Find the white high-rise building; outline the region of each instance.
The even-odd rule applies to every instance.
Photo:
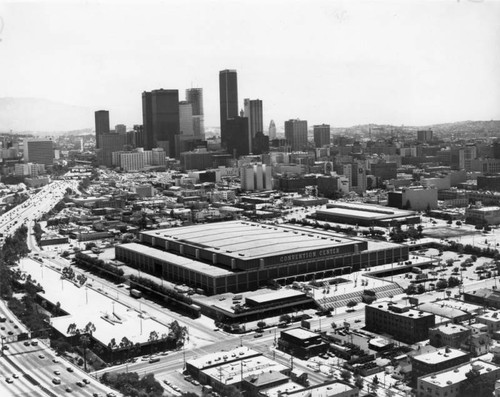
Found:
[[[269,138],[269,140],[273,140],[276,139],[276,126],[274,120],[271,120],[270,123],[268,132]]]
[[[247,164],[240,168],[241,189],[245,191],[253,191],[272,190],[272,167],[265,164],[259,163],[255,163],[253,164]]]

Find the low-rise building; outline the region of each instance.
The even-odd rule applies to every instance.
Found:
[[[464,326],[457,324],[452,324],[448,323],[443,325],[429,329],[429,334],[430,344],[435,347],[447,346],[458,349],[464,343],[470,338],[472,331],[468,328]]]
[[[278,347],[279,349],[297,357],[306,359],[327,352],[329,345],[322,340],[321,335],[303,328],[294,328],[286,331],[282,331],[278,340]]]
[[[457,365],[468,362],[470,359],[470,354],[461,350],[447,347],[432,352],[411,357],[412,369],[412,378],[414,382],[420,377],[431,373],[438,372]]]
[[[417,397],[434,397],[438,396],[457,397],[463,395],[462,385],[467,379],[467,375],[472,370],[476,372],[483,382],[494,382],[500,378],[500,369],[497,365],[479,360],[458,365],[454,367],[418,378],[417,383]]]
[[[500,224],[500,206],[472,206],[465,209],[465,221],[472,224],[479,225],[496,225]]]
[[[365,315],[366,329],[373,332],[390,334],[395,339],[407,343],[413,343],[427,339],[429,336],[429,329],[435,325],[435,315],[412,309],[407,306],[398,305],[391,302],[378,302],[373,304],[365,306]]]
[[[480,316],[476,317],[476,322],[479,323],[485,324],[487,327],[487,332],[491,335],[499,331],[500,331],[500,319],[499,312],[495,311],[496,312],[486,312]]]

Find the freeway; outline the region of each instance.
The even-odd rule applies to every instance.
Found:
[[[0,367],[3,373],[8,373],[17,374],[19,378],[10,377],[13,381],[9,386],[19,383],[25,386],[28,382],[31,390],[34,387],[37,395],[60,396],[68,392],[70,387],[72,396],[89,396],[95,393],[100,396],[103,396],[114,391],[108,387],[103,385],[91,378],[77,367],[68,362],[61,357],[57,357],[52,350],[38,340],[36,345],[25,342],[18,342],[9,344],[9,350],[4,352],[5,355],[0,362]],[[58,378],[57,385],[53,380]],[[14,370],[8,372],[7,367]],[[33,386],[37,383],[39,386]]]
[[[77,189],[77,181],[67,181],[57,180],[45,186],[36,194],[32,196],[26,201],[0,216],[0,233],[6,237],[12,235],[19,226],[27,222],[33,221],[52,209],[64,196],[66,189]]]

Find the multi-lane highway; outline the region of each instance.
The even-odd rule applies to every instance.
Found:
[[[0,395],[29,396],[35,395],[56,397],[69,393],[75,396],[105,396],[111,393],[118,394],[82,372],[79,368],[73,365],[61,357],[56,356],[53,351],[37,340],[10,343],[8,350],[4,351],[4,356],[0,358],[0,370],[2,374],[0,381],[0,390],[9,391]]]
[[[65,192],[69,188],[73,190],[77,188],[77,181],[57,180],[45,186],[36,194],[32,196],[26,201],[0,216],[0,232],[4,237],[12,235],[19,226],[28,222],[33,221],[52,209],[64,196]]]

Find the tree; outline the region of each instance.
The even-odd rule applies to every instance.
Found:
[[[425,292],[425,288],[423,284],[419,284],[417,287],[417,294],[423,294]]]
[[[79,333],[79,331],[75,323],[70,323],[67,330],[67,334],[74,335],[78,333]]]
[[[409,284],[405,292],[406,292],[407,295],[412,295],[417,293],[417,288],[415,284]]]
[[[95,326],[92,322],[88,322],[90,323],[87,323],[84,329],[84,332],[90,334],[91,337],[93,333],[93,332],[97,331]]]
[[[84,368],[84,369],[87,373],[87,362],[86,353],[87,347],[90,341],[90,338],[86,335],[81,335],[80,338],[80,343],[83,349]]]
[[[335,322],[332,322],[331,325],[331,326],[334,330],[337,326]]]
[[[261,320],[257,323],[257,327],[261,329],[265,327],[266,327],[266,323],[262,320]]]
[[[243,397],[243,395],[241,391],[239,390],[234,386],[228,386],[230,387],[226,387],[224,393],[222,394],[226,397]]]
[[[357,306],[358,303],[356,301],[352,301],[352,300],[348,302],[347,305],[348,308],[352,308],[356,306]]]
[[[437,289],[440,290],[444,289],[448,287],[448,284],[446,280],[442,279],[441,279],[437,281],[436,286]]]
[[[347,370],[343,370],[340,375],[343,380],[347,382],[351,379],[352,375],[352,373],[351,372]]]
[[[283,323],[290,323],[291,321],[291,316],[287,314],[285,314],[280,316],[279,321]]]
[[[181,326],[178,322],[174,320],[173,322],[169,324],[170,333],[165,337],[170,341],[174,341],[176,349],[177,348],[181,348],[184,344],[187,337],[188,339],[188,331],[187,327],[183,326]]]
[[[360,376],[359,375],[355,377],[355,381],[354,384],[360,391],[363,388],[364,384],[364,379]]]
[[[159,338],[159,336],[157,332],[155,331],[151,331],[149,336],[148,341],[149,342],[151,343],[151,355],[153,352],[153,346]]]

